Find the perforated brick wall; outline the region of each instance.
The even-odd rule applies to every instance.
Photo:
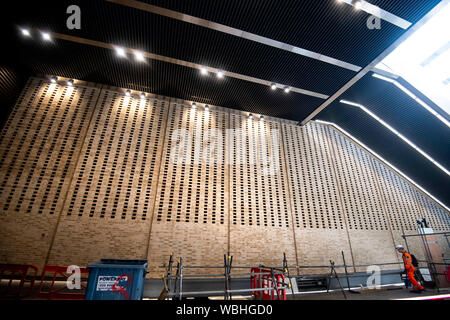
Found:
[[[291,266],[299,266],[300,274],[329,272],[327,268],[306,269],[300,266],[329,265],[330,260],[342,263],[342,250],[349,265],[400,261],[393,246],[404,243],[400,232],[416,233],[416,218],[427,217],[436,231],[450,231],[450,219],[448,213],[358,146],[329,127],[313,123],[300,128],[294,122],[267,117],[262,121],[257,114],[251,119],[248,113],[213,106],[192,108],[189,102],[151,95],[143,102],[136,94],[125,98],[124,90],[79,82],[73,87],[49,83],[47,79],[30,78],[0,134],[0,263],[33,263],[41,268],[45,263],[63,265],[85,265],[103,258],[149,258],[151,277],[160,277],[171,252],[176,258],[182,256],[186,265],[223,265],[223,254],[231,253],[234,265],[256,266],[261,264],[281,267],[284,251]],[[422,259],[420,239],[407,240],[415,255]],[[218,273],[216,270],[185,269],[187,273]]]
[[[51,253],[49,263],[59,265],[69,260],[76,264],[85,265],[102,257],[114,257],[119,259],[146,258],[149,238],[149,231],[158,181],[157,176],[159,170],[162,147],[162,140],[165,128],[168,100],[154,98],[143,100],[137,97],[127,97],[116,91],[102,90],[93,115],[66,200]]]
[[[159,267],[168,262],[170,253],[177,257],[183,257],[185,265],[218,265],[223,264],[223,254],[227,253],[228,225],[228,170],[225,164],[225,130],[228,125],[228,113],[219,107],[211,107],[208,112],[202,108],[192,109],[190,105],[182,101],[174,101],[170,105],[159,177],[159,184],[151,230],[149,250],[148,254],[152,268],[152,276],[160,276],[162,271]],[[217,273],[216,269],[201,270],[201,273]],[[186,269],[187,273],[194,273],[199,270]]]
[[[0,146],[0,211],[0,255],[2,262],[13,263],[31,263],[41,268],[45,262],[53,238],[55,227],[68,191],[70,182],[96,100],[100,90],[92,87],[71,87],[52,84],[45,80],[32,78],[26,85],[2,131]]]

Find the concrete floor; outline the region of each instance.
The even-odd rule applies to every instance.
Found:
[[[354,290],[360,293],[352,293],[345,290],[346,300],[386,300],[409,299],[411,298],[416,299],[426,299],[435,297],[445,298],[445,300],[450,300],[450,289],[441,289],[439,293],[436,289],[427,289],[423,292],[419,294],[410,292],[411,288],[407,289],[405,287],[387,287],[377,290]],[[288,291],[287,300],[345,300],[343,293],[339,290],[336,291],[311,293],[305,292],[292,296]],[[33,295],[21,298],[25,300],[32,300],[41,299],[36,296],[38,284],[37,283]],[[239,296],[235,295],[234,300],[252,300],[251,296]],[[0,296],[0,300],[5,300],[16,299],[18,298],[4,296]],[[54,287],[58,288],[61,287],[62,283],[57,282]],[[0,288],[4,289],[5,282],[0,283]],[[224,297],[215,297],[214,300],[222,300]]]
[[[414,298],[425,298],[430,296],[447,295],[449,296],[446,300],[450,300],[450,291],[448,290],[442,290],[438,293],[437,289],[427,289],[423,292],[419,294],[410,292],[411,289],[401,288],[391,288],[376,290],[355,291],[360,293],[353,293],[346,291],[345,293],[347,300],[392,300]],[[333,291],[335,292],[323,293],[315,293],[307,294],[309,293],[296,294],[293,299],[291,295],[286,297],[290,300],[345,300],[343,293],[340,291]]]

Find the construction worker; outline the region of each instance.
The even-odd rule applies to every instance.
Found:
[[[424,289],[424,287],[420,285],[417,281],[414,276],[415,267],[413,266],[412,259],[411,255],[406,251],[402,245],[397,245],[396,248],[399,253],[402,253],[402,257],[404,262],[405,271],[409,280],[413,287],[413,291],[411,292],[422,292]]]

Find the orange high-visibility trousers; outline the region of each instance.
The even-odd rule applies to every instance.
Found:
[[[407,275],[409,280],[413,286],[413,290],[422,290],[424,289],[417,281],[414,276],[414,272],[415,268],[411,266],[412,267],[410,267],[406,269]]]
[[[413,286],[413,290],[416,291],[422,290],[424,289],[416,280],[414,276],[415,267],[414,267],[412,263],[412,259],[411,255],[407,252],[404,252],[402,256],[404,263],[405,270],[407,274],[407,276],[409,280]]]

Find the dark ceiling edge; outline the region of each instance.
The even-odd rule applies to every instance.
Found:
[[[377,156],[375,152],[368,149],[368,147],[359,142],[357,139],[353,139],[350,134],[346,133],[346,131],[333,122],[320,120],[313,120],[313,122],[330,127],[336,132],[348,140],[355,144],[366,152],[373,158],[382,163],[399,176],[405,182],[423,195],[428,199],[437,205],[450,215],[450,209],[443,203],[426,190],[425,189],[421,190],[422,187],[412,179],[408,177],[388,162],[379,156]]]
[[[304,119],[301,123],[303,125],[312,120],[322,111],[338,98],[351,87],[367,74],[373,70],[379,62],[380,62],[388,55],[392,52],[404,41],[409,37],[435,15],[444,7],[446,6],[448,1],[441,1],[421,19],[407,30],[376,58],[359,72],[347,83],[340,89],[329,98],[320,106]]]

